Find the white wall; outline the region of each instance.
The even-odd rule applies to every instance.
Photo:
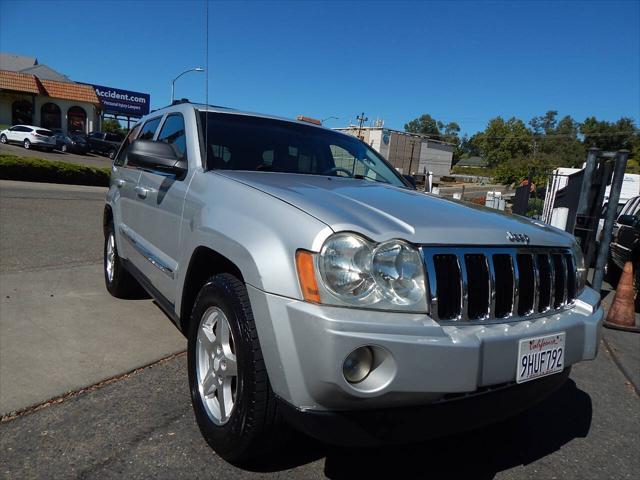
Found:
[[[40,95],[35,98],[35,108],[32,119],[32,123],[37,126],[41,125],[41,108],[43,104],[51,102],[57,105],[61,111],[61,129],[67,134],[67,112],[70,107],[77,106],[83,108],[87,115],[86,128],[88,132],[99,129],[99,120],[96,108],[93,104],[85,102],[79,102],[68,100],[58,99]],[[12,103],[16,100],[23,98],[31,103],[31,96],[27,94],[0,93],[0,124],[12,125]]]

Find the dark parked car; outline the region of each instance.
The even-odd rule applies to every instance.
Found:
[[[103,132],[92,132],[88,135],[87,139],[89,146],[89,150],[96,153],[107,156],[112,160],[114,158],[124,137],[120,134]]]
[[[626,262],[632,260],[634,268],[635,282],[636,290],[640,284],[640,262],[638,261],[640,256],[640,197],[634,197],[627,202],[621,212],[614,225],[613,232],[613,238],[610,245],[608,262],[607,263],[607,278],[612,285],[616,285]],[[636,312],[640,311],[640,298],[636,298]]]
[[[68,152],[72,153],[85,154],[89,151],[89,145],[85,137],[77,134],[66,135],[61,132],[55,132],[56,144],[56,150],[59,150],[63,152]]]

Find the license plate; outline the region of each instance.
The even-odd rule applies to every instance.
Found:
[[[517,367],[517,375],[516,379],[517,383],[521,383],[538,378],[560,372],[564,369],[565,345],[565,332],[560,332],[554,334],[520,340],[519,345]]]

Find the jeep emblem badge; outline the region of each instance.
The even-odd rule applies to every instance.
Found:
[[[508,240],[511,242],[515,242],[520,243],[529,244],[530,239],[529,239],[528,235],[519,233],[515,233],[508,231],[507,231],[506,235]]]

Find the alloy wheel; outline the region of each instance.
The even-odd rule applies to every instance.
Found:
[[[112,283],[114,275],[115,259],[115,241],[114,234],[110,233],[107,240],[107,246],[105,254],[106,258],[105,265],[107,276],[108,281]]]
[[[207,414],[216,425],[223,425],[229,420],[235,405],[238,386],[238,375],[233,334],[225,314],[219,307],[211,307],[205,311],[201,319],[197,334],[196,357],[197,378],[199,394]]]

